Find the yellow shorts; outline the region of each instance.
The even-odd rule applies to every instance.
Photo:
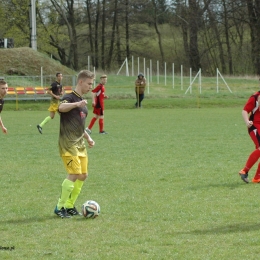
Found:
[[[53,112],[57,112],[58,111],[59,103],[51,103],[48,109],[48,111]]]
[[[62,156],[62,159],[65,167],[69,175],[70,174],[87,174],[88,170],[88,157],[74,156]]]

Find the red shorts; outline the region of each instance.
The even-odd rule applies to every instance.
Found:
[[[103,114],[103,109],[101,108],[94,108],[93,111],[93,113],[99,116],[102,116]]]

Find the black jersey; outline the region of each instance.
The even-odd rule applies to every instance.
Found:
[[[0,99],[0,114],[3,109],[4,103],[4,99]]]
[[[83,136],[84,136],[85,122],[88,112],[86,105],[85,107],[78,107],[71,110],[67,112],[60,113],[60,128],[59,143],[60,155],[66,156],[86,156],[86,148]],[[60,101],[60,104],[65,103],[73,103],[78,102],[84,100],[77,92],[73,91],[74,92],[64,95]]]
[[[51,89],[52,93],[58,96],[61,96],[62,94],[62,84],[56,81],[52,83],[49,89],[50,91]],[[52,97],[52,101],[55,103],[57,103],[60,101],[56,99],[57,98]]]

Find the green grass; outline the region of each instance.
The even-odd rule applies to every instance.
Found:
[[[246,184],[241,181],[237,173],[243,166],[248,155],[254,147],[247,134],[241,115],[241,106],[222,108],[216,107],[196,109],[151,109],[106,109],[105,129],[109,135],[98,135],[98,123],[94,127],[92,136],[97,145],[89,151],[89,176],[75,205],[79,208],[86,199],[96,200],[101,205],[101,214],[97,219],[87,220],[80,217],[61,220],[52,213],[60,193],[61,184],[66,175],[57,147],[59,124],[58,115],[44,127],[42,136],[37,132],[36,125],[48,115],[48,111],[20,111],[4,110],[1,116],[8,130],[8,135],[0,134],[1,148],[1,194],[0,247],[15,246],[13,251],[0,250],[0,259],[190,259],[259,259],[259,186],[255,184]],[[252,171],[249,178],[254,177]],[[87,121],[91,119],[91,112]]]

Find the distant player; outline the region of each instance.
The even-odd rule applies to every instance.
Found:
[[[6,95],[8,91],[8,85],[6,81],[2,80],[0,80],[0,113],[2,112],[4,105],[4,98]],[[0,125],[2,129],[2,132],[6,134],[7,132],[7,128],[5,127],[1,118],[1,115],[0,117]]]
[[[259,159],[260,157],[260,91],[258,91],[249,98],[242,111],[242,116],[246,125],[248,129],[249,136],[250,136],[255,146],[255,150],[250,154],[246,163],[244,167],[239,173],[240,176],[243,181],[247,183],[249,182],[248,177],[248,172]],[[252,180],[253,183],[260,183],[260,163],[258,163],[258,166],[254,177]]]
[[[88,161],[87,152],[84,140],[85,138],[89,147],[93,147],[95,143],[86,131],[84,131],[85,126],[85,122],[88,112],[86,105],[87,105],[87,101],[83,99],[82,95],[89,92],[92,88],[95,74],[87,70],[83,70],[78,74],[76,89],[71,93],[64,95],[59,105],[60,119],[59,149],[63,162],[68,174],[62,184],[62,188],[60,197],[54,211],[56,215],[62,218],[68,218],[75,215],[82,215],[76,210],[75,203],[81,191],[84,182],[88,174]]]
[[[56,81],[52,83],[50,87],[47,92],[51,97],[50,105],[48,109],[49,112],[50,110],[50,115],[45,118],[39,125],[37,125],[38,130],[42,135],[42,129],[45,124],[55,117],[55,113],[57,112],[59,104],[60,99],[63,93],[62,84],[62,75],[59,71],[57,74],[56,72]]]
[[[107,75],[102,75],[100,78],[100,82],[95,89],[92,90],[92,105],[94,108],[93,110],[94,116],[91,121],[89,125],[86,129],[86,130],[90,135],[92,131],[91,130],[95,123],[98,118],[99,120],[99,133],[102,134],[109,134],[105,131],[104,130],[104,99],[109,97],[105,95],[105,85],[107,82]]]
[[[146,84],[146,80],[143,74],[141,73],[139,73],[137,79],[135,81],[135,86],[136,98],[137,100],[135,104],[135,107],[138,108],[142,107],[141,104],[142,100],[143,102],[145,89]]]

